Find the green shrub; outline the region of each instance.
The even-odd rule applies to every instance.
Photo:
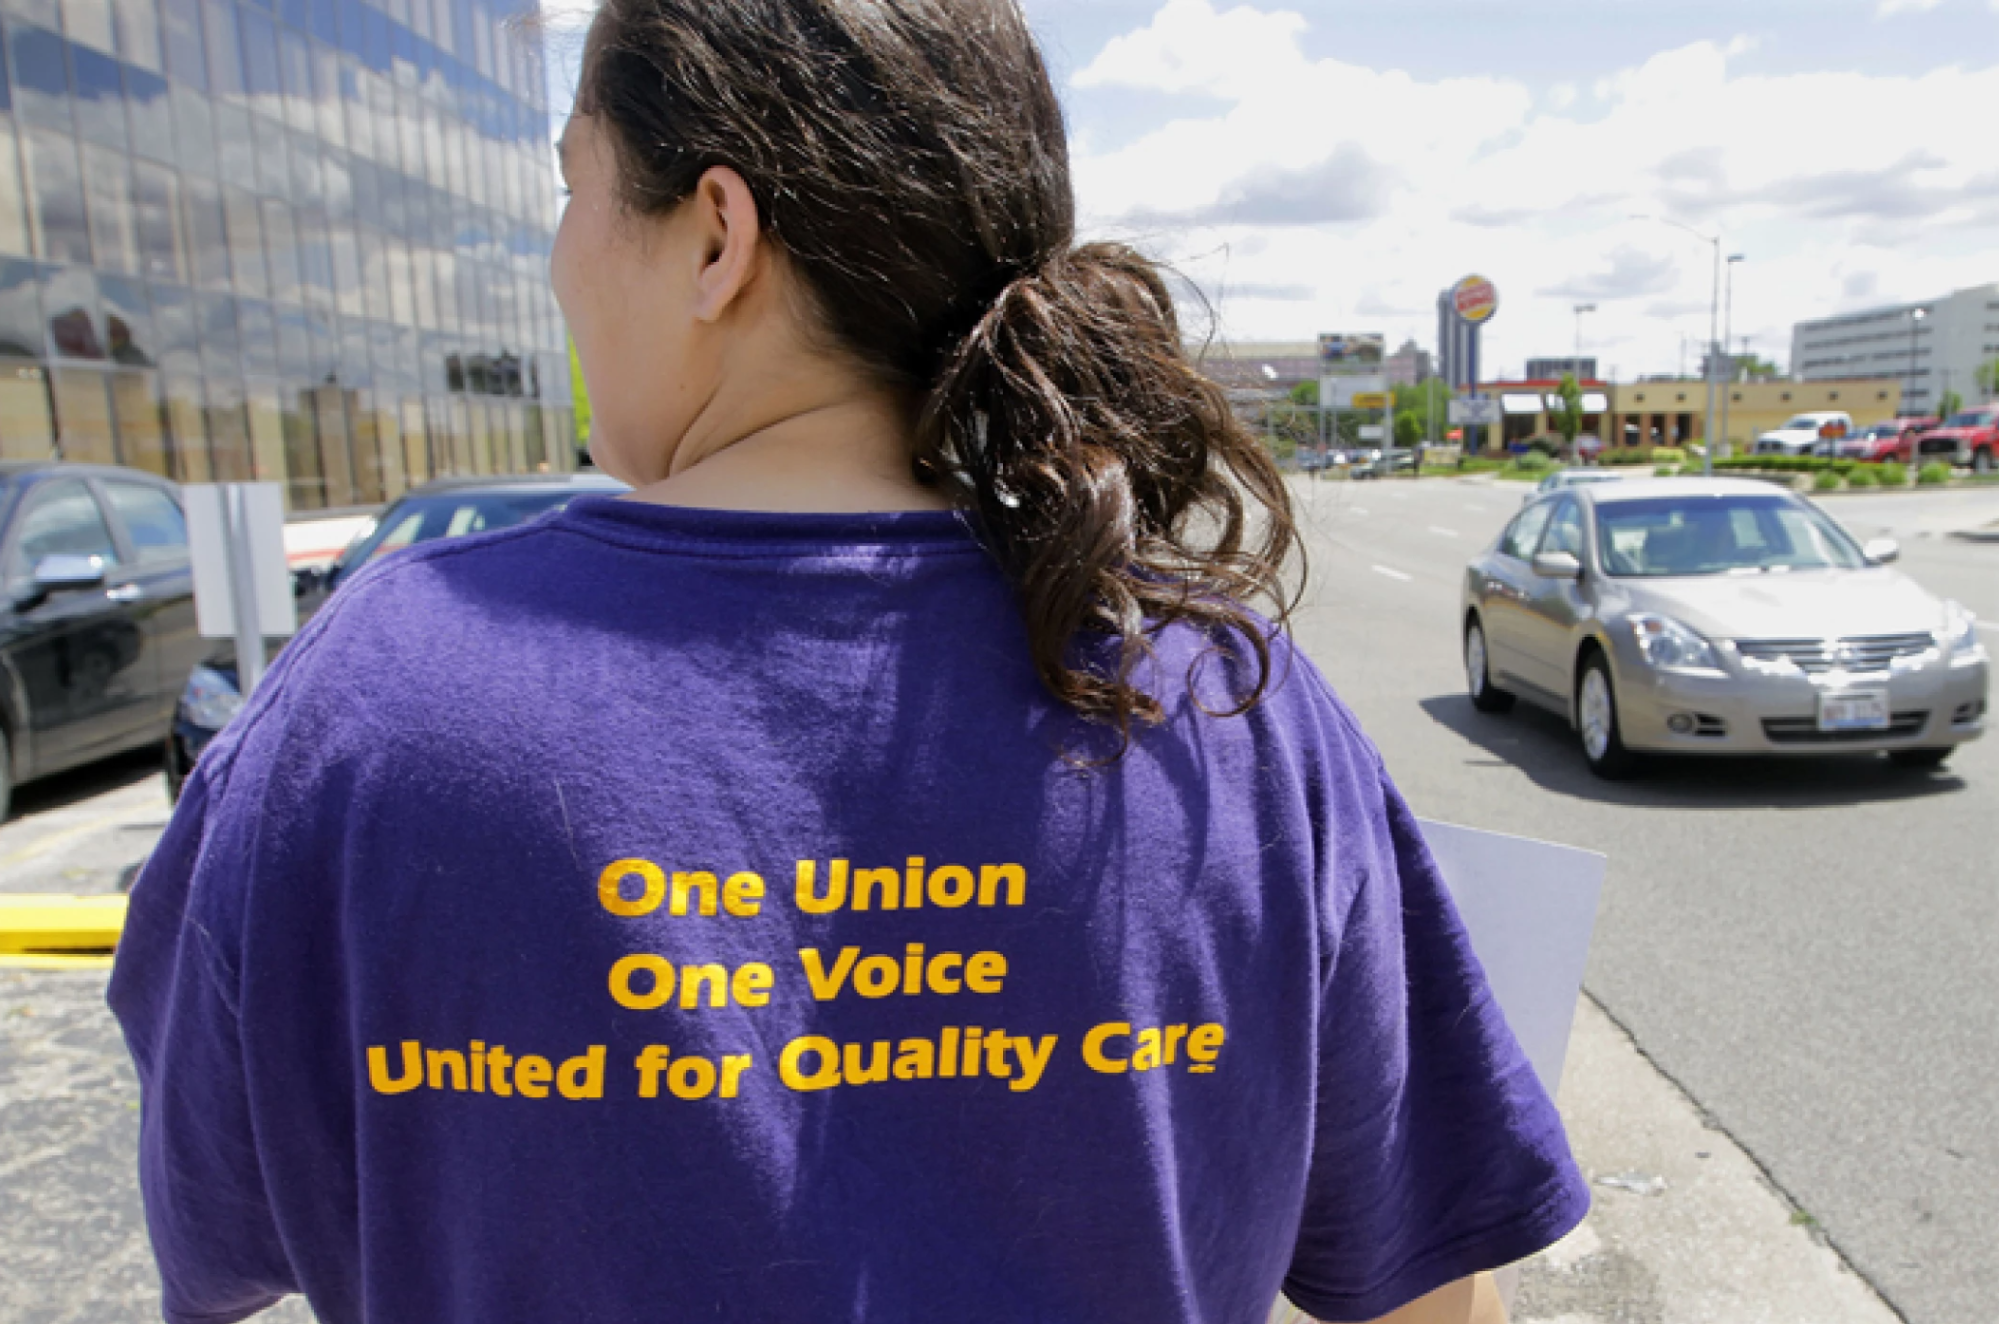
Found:
[[[1458,467],[1461,473],[1482,473],[1498,471],[1504,467],[1506,462],[1497,458],[1475,456],[1465,458]]]
[[[1888,462],[1876,466],[1880,483],[1885,487],[1902,487],[1907,485],[1907,469],[1902,463]]]
[[[1554,466],[1553,462],[1548,455],[1540,451],[1530,449],[1517,456],[1513,462],[1514,466],[1525,472],[1544,472]]]
[[[1653,467],[1653,477],[1672,477],[1678,473],[1678,466],[1670,464],[1664,464]]]
[[[1682,464],[1686,458],[1685,450],[1680,447],[1667,446],[1654,448],[1650,453],[1650,459],[1660,464]]]
[[[1689,463],[1681,465],[1678,471],[1678,476],[1685,477],[1704,477],[1704,470],[1700,464]]]
[[[1875,488],[1881,485],[1875,471],[1876,465],[1857,465],[1847,473],[1846,478],[1848,486],[1855,489]]]
[[[1830,471],[1821,471],[1816,476],[1813,482],[1813,489],[1820,492],[1838,490],[1842,485],[1841,479],[1837,474]]]
[[[1917,475],[1917,484],[1922,485],[1939,485],[1947,483],[1952,475],[1949,465],[1938,463],[1930,463],[1922,466]]]
[[[1599,456],[1599,463],[1608,466],[1632,466],[1648,464],[1653,461],[1654,450],[1643,447],[1607,449]]]

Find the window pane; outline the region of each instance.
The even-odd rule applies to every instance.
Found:
[[[279,371],[274,314],[270,305],[258,300],[239,299],[237,312],[246,376],[276,376]]]
[[[202,94],[183,87],[175,86],[170,89],[170,100],[173,107],[178,159],[184,170],[211,177],[217,172],[213,124],[209,103]]]
[[[344,153],[337,151],[327,151],[322,154],[319,165],[319,173],[323,202],[330,219],[350,223],[356,217],[353,184],[355,163]]]
[[[123,154],[95,146],[84,147],[85,185],[88,202],[89,229],[97,265],[111,271],[124,274],[139,274],[140,266],[128,160]]]
[[[70,50],[75,100],[76,130],[85,138],[121,150],[127,148],[125,111],[122,99],[122,80],[118,63],[112,57],[72,43]]]
[[[67,461],[106,464],[116,464],[114,433],[103,371],[87,368],[57,367],[51,373],[61,458]]]
[[[266,200],[261,204],[264,234],[273,296],[280,301],[296,303],[301,297],[298,252],[290,209],[282,202]]]
[[[251,481],[255,476],[254,465],[243,391],[235,376],[225,378],[210,376],[205,383],[208,401],[207,418],[213,467],[217,481]]]
[[[105,357],[105,342],[95,273],[87,268],[69,267],[52,270],[45,279],[43,301],[48,320],[49,340],[55,354],[74,359],[101,359]]]
[[[246,90],[252,111],[272,117],[282,117],[282,80],[280,75],[276,28],[268,17],[253,10],[240,10],[242,49]]]
[[[239,104],[246,91],[241,42],[238,34],[237,11],[231,0],[205,0],[203,7],[205,23],[204,39],[211,94],[219,101]]]
[[[87,263],[90,259],[89,233],[85,217],[82,183],[74,143],[68,137],[42,131],[30,131],[23,136],[28,168],[26,173],[31,199],[29,214],[36,253],[51,260]]]
[[[334,146],[344,148],[346,144],[345,123],[340,94],[340,70],[338,53],[333,47],[321,45],[313,48],[316,132],[321,139]]]
[[[310,132],[315,127],[311,60],[307,38],[298,32],[281,28],[279,34],[281,76],[284,84],[287,123],[295,130]]]
[[[288,483],[284,430],[279,389],[275,383],[266,381],[251,381],[246,389],[246,409],[251,453],[255,480]]]
[[[133,165],[137,228],[144,274],[153,279],[180,282],[189,278],[184,251],[193,258],[198,279],[211,274],[208,266],[221,239],[221,220],[216,187],[209,181],[191,176],[188,181],[186,242],[184,247],[179,180],[172,170],[148,163],[136,161]],[[221,269],[221,279],[227,280],[226,262]]]
[[[69,479],[38,485],[34,500],[22,517],[15,552],[9,563],[9,579],[27,579],[44,558],[58,554],[97,558],[103,566],[115,564],[118,559],[108,525],[88,487],[81,481]],[[102,386],[96,386],[97,394],[102,397]]]
[[[313,377],[311,334],[305,311],[294,307],[279,306],[275,310],[279,374],[291,385],[309,382]]]
[[[150,286],[157,362],[170,374],[188,374],[199,370],[199,334],[192,292],[184,286],[157,281]]]
[[[174,477],[181,482],[207,482],[213,477],[207,438],[203,386],[198,377],[168,377],[165,384],[166,410],[172,444]]]
[[[204,43],[200,20],[199,0],[162,0],[161,7],[168,74],[175,80],[193,89],[206,92],[208,86],[205,65]]]
[[[27,256],[33,252],[33,241],[28,219],[28,200],[22,187],[21,165],[12,123],[0,117],[0,254]]]
[[[197,302],[202,340],[202,353],[205,375],[212,379],[235,377],[241,373],[240,346],[236,301],[228,295],[200,295]]]
[[[335,294],[331,247],[325,219],[316,209],[300,208],[294,214],[297,226],[301,295],[306,306],[323,313],[332,311],[335,305]]]
[[[111,8],[108,0],[62,0],[64,31],[72,43],[81,43],[108,56],[114,54],[116,50]]]
[[[158,20],[158,10],[154,0],[113,0],[118,39],[118,53],[125,62],[155,75],[165,73],[164,55]]]
[[[232,288],[229,237],[219,188],[209,181],[189,178],[185,188],[186,246],[192,280],[203,290],[228,291]]]
[[[320,145],[308,134],[291,134],[288,139],[289,199],[298,207],[324,206],[324,185],[320,164]]]
[[[64,42],[50,31],[12,22],[7,28],[8,43],[12,64],[14,103],[18,114],[28,122],[66,130],[70,128],[70,113]]]
[[[327,506],[347,506],[356,504],[357,495],[353,483],[350,429],[345,404],[345,392],[336,387],[317,388],[312,394],[317,425],[320,458],[323,469],[325,500]]]
[[[220,168],[219,178],[240,187],[253,188],[257,177],[257,166],[251,116],[240,107],[218,104],[213,107],[218,159]]]
[[[327,504],[314,428],[311,393],[288,390],[282,393],[281,400],[287,492],[292,510],[320,509]]]
[[[256,183],[259,192],[271,197],[287,198],[290,191],[290,176],[288,165],[287,134],[278,122],[259,116],[253,116],[251,124],[257,167]]]
[[[10,13],[53,31],[60,29],[61,21],[60,0],[6,0],[6,9]]]
[[[149,297],[142,281],[100,273],[98,281],[105,320],[107,350],[112,361],[124,366],[149,367],[156,365],[158,352]]]
[[[0,460],[47,460],[54,452],[54,419],[44,369],[29,365],[0,365]]]
[[[0,257],[0,355],[30,358],[43,357],[44,329],[42,318],[42,269],[34,262]],[[11,379],[12,368],[0,369],[0,378]]]
[[[130,540],[134,545],[139,564],[185,561],[189,554],[186,524],[180,508],[164,490],[145,484],[112,480],[104,483],[104,491],[115,514],[124,525]]]
[[[340,224],[332,228],[332,250],[337,306],[343,316],[358,319],[367,316],[367,309],[355,227],[350,224]]]
[[[277,10],[280,17],[287,26],[301,33],[308,31],[311,23],[308,0],[278,0]]]
[[[234,189],[224,189],[227,224],[227,239],[231,264],[239,293],[258,298],[269,298],[269,285],[258,203],[252,196]]]
[[[121,464],[167,477],[170,472],[159,379],[155,372],[125,372],[110,375],[111,398]],[[171,552],[162,557],[160,543],[139,541],[139,563],[169,559]],[[128,518],[127,527],[136,540],[141,530],[132,526]],[[155,526],[145,531],[156,540],[161,534]],[[185,555],[185,531],[181,535],[181,555]],[[120,483],[112,487],[139,487]]]
[[[133,151],[159,161],[172,162],[176,158],[174,127],[168,81],[159,75],[133,65],[125,65],[122,70],[124,81],[125,109],[128,115]]]

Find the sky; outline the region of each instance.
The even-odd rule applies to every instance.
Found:
[[[1486,374],[1517,375],[1528,357],[1585,353],[1618,379],[1697,368],[1709,330],[1715,254],[1743,256],[1730,272],[1732,343],[1784,365],[1794,322],[1865,307],[1927,299],[1999,279],[1999,0],[1292,0],[1024,0],[1066,106],[1082,239],[1118,238],[1171,265],[1202,298],[1187,300],[1189,330],[1235,341],[1306,340],[1321,332],[1374,332],[1434,349],[1436,293],[1469,273],[1494,281],[1501,305],[1483,334]],[[569,103],[585,0],[549,4],[551,102],[559,122]]]

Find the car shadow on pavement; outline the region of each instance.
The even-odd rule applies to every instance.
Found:
[[[1586,767],[1574,733],[1560,716],[1523,703],[1506,715],[1479,713],[1463,693],[1421,699],[1420,706],[1434,721],[1501,762],[1519,768],[1544,790],[1605,803],[1660,808],[1757,806],[1806,808],[1902,801],[1965,791],[1967,784],[1948,769],[1920,770],[1897,768],[1880,755],[1831,753],[1809,758],[1746,756],[1673,756],[1648,759],[1636,778],[1614,783],[1597,778]]]
[[[135,785],[150,777],[157,778],[163,776],[162,751],[157,747],[146,747],[87,765],[15,788],[12,799],[12,811],[7,820],[11,822],[39,813],[65,808],[100,795]]]

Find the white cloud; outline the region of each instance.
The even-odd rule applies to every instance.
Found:
[[[1877,15],[1883,18],[1906,12],[1926,12],[1938,7],[1944,0],[1878,0]],[[1994,7],[1999,9],[1999,0],[1995,0]]]
[[[599,7],[599,0],[542,0],[540,7],[542,21],[547,28],[554,31],[579,32],[586,30]]]
[[[1225,331],[1240,338],[1290,338],[1345,328],[1433,339],[1435,292],[1472,269],[1500,284],[1504,306],[1487,331],[1487,362],[1516,369],[1531,354],[1565,351],[1574,334],[1572,302],[1598,301],[1585,344],[1629,375],[1676,364],[1681,334],[1706,335],[1713,249],[1692,237],[1633,215],[1665,216],[1726,239],[1751,260],[1736,272],[1737,324],[1765,355],[1787,358],[1790,323],[1862,301],[1922,297],[1993,279],[1989,235],[1999,227],[1999,176],[1988,149],[1990,107],[1999,103],[1999,68],[1945,67],[1918,77],[1852,71],[1757,75],[1740,70],[1749,43],[1717,38],[1672,49],[1598,79],[1592,101],[1505,78],[1428,79],[1304,53],[1305,22],[1295,13],[1169,0],[1144,27],[1111,40],[1072,82],[1081,98],[1110,88],[1186,96],[1136,137],[1073,145],[1085,229],[1133,239],[1176,264],[1220,301]]]

